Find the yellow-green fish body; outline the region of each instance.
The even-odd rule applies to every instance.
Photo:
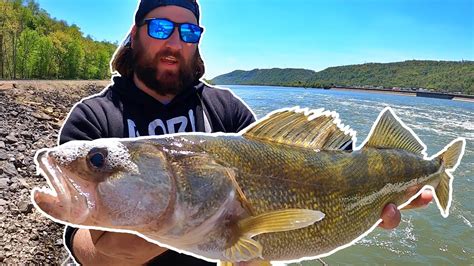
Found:
[[[254,237],[263,247],[263,258],[269,260],[298,258],[325,253],[360,236],[379,220],[383,207],[388,203],[403,204],[413,196],[426,184],[439,182],[439,172],[444,172],[440,160],[428,161],[403,150],[388,149],[384,150],[369,148],[354,152],[340,151],[315,151],[304,149],[297,149],[287,146],[253,142],[238,137],[230,138],[223,137],[212,141],[207,139],[203,149],[217,159],[219,163],[233,170],[238,185],[242,191],[253,215],[262,214],[271,211],[283,209],[311,209],[323,212],[325,216],[323,220],[305,228],[289,231],[264,234]]]

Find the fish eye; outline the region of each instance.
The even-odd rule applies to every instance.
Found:
[[[89,152],[87,156],[87,160],[90,165],[94,168],[99,169],[103,168],[105,165],[105,160],[107,155],[107,151],[106,149],[96,148],[92,148]]]

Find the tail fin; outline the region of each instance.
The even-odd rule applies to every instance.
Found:
[[[457,138],[445,147],[436,158],[441,160],[441,162],[445,169],[441,174],[440,172],[441,178],[440,182],[435,189],[436,199],[441,212],[442,216],[446,218],[449,214],[449,209],[451,204],[452,198],[452,182],[453,178],[451,174],[457,167],[464,153],[466,143],[464,138]]]

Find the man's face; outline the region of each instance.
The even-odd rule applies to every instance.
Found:
[[[143,26],[137,27],[132,30],[132,43],[134,66],[134,71],[138,78],[149,88],[161,95],[171,94],[175,95],[194,82],[194,73],[197,60],[197,44],[187,43],[181,41],[177,27],[168,39],[162,40],[155,39],[149,36],[147,30],[147,26],[145,23]],[[145,18],[165,18],[178,23],[182,23],[186,22],[196,24],[198,23],[193,13],[187,9],[176,6],[165,6],[154,9]]]

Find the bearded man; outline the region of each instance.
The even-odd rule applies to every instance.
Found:
[[[120,138],[188,132],[238,132],[255,121],[255,116],[245,104],[228,90],[214,88],[200,81],[205,69],[200,55],[198,46],[203,30],[199,24],[200,10],[195,0],[141,0],[135,15],[135,22],[127,39],[114,55],[111,66],[116,73],[113,78],[113,83],[102,92],[82,100],[74,106],[60,132],[59,144],[72,140],[91,140],[101,138]],[[130,265],[140,264],[177,265],[206,265],[210,263],[171,251],[130,234],[65,227],[65,244],[76,261],[85,265],[123,264]],[[397,226],[400,220],[400,214],[394,204],[388,205],[382,215],[384,228],[392,228]]]
[[[191,0],[141,0],[135,15],[135,22],[129,35],[122,46],[115,53],[111,65],[116,74],[113,78],[113,83],[102,92],[82,100],[74,106],[60,132],[60,144],[73,140],[91,140],[99,138],[120,138],[188,132],[238,132],[255,121],[255,116],[245,104],[228,90],[214,88],[200,81],[205,69],[198,46],[203,30],[199,23],[200,12],[198,4]],[[154,262],[164,265],[192,265],[207,264],[207,262],[173,252],[144,240],[134,235],[66,227],[65,233],[65,243],[73,256],[80,264],[143,264],[156,257]]]

